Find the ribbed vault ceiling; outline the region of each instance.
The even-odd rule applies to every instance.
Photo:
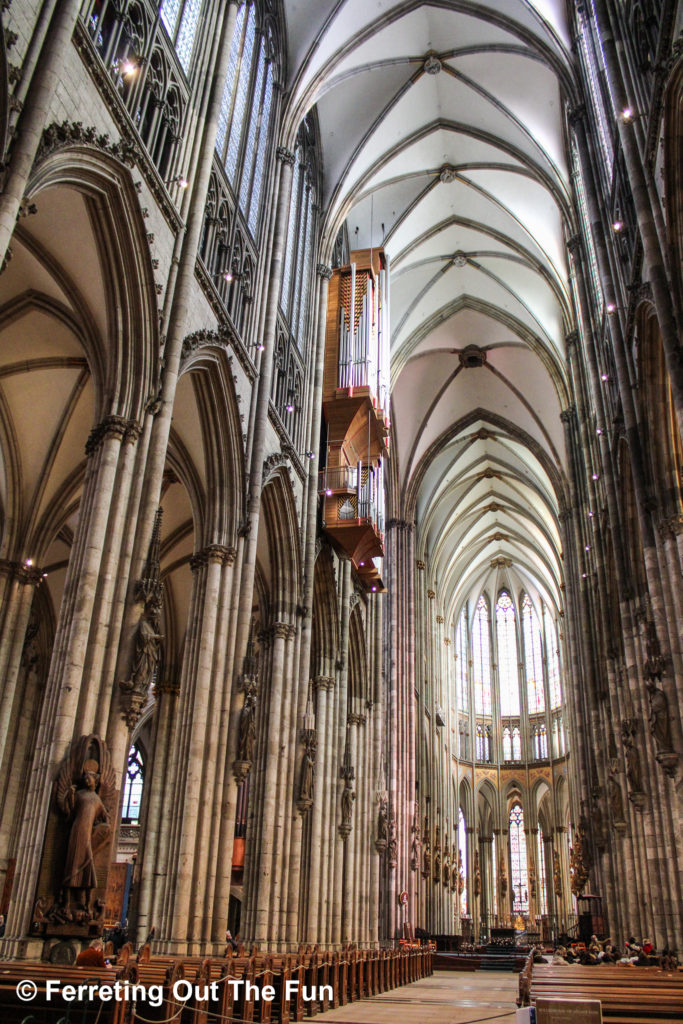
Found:
[[[324,159],[326,245],[346,219],[352,249],[384,244],[391,261],[392,363],[392,514],[418,520],[419,547],[445,613],[454,616],[465,595],[495,581],[491,563],[500,558],[512,561],[514,578],[560,603],[561,563],[557,513],[566,489],[565,447],[560,413],[567,405],[563,344],[572,322],[563,238],[572,218],[564,135],[563,97],[572,94],[570,41],[563,0],[490,0],[486,2],[390,0],[285,0],[289,52],[290,132],[314,104],[318,111]]]

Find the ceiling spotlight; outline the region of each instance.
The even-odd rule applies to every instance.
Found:
[[[25,564],[26,567],[31,567],[33,564],[33,560],[29,558],[30,559],[26,559]]]
[[[593,518],[594,517],[594,513],[591,511],[589,511],[588,514],[589,518]]]
[[[607,374],[603,373],[601,376],[601,380],[604,382],[606,382],[609,380],[609,376]]]
[[[614,231],[618,233],[622,231],[624,227],[623,221],[619,220],[615,220],[612,225]]]
[[[176,184],[182,189],[186,189],[189,184],[189,180],[182,175],[177,175],[166,182],[168,186]]]
[[[630,107],[625,107],[621,113],[621,119],[624,123],[628,123],[632,120],[634,116],[634,110]]]
[[[372,590],[373,593],[377,591],[377,587],[373,585]]]
[[[294,406],[292,403],[288,403],[286,407],[286,412],[290,413],[294,411]]]
[[[257,346],[257,350],[262,353],[265,349],[265,345],[262,343],[261,343]]]
[[[599,478],[599,474],[595,473],[592,474],[592,479],[593,481],[597,481]]]
[[[333,493],[332,489],[328,488],[329,489],[326,489],[325,493],[327,497],[331,497]]]
[[[587,552],[590,551],[590,545],[587,545],[586,544],[585,549]]]
[[[607,312],[611,314],[615,312],[616,310],[616,305],[613,303],[608,303],[606,307]]]
[[[587,574],[585,573],[583,573],[582,576],[583,579],[586,579],[587,578]]]
[[[603,434],[603,429],[598,427],[596,433],[597,431],[597,435],[600,436]]]
[[[223,280],[229,283],[233,281],[233,274],[229,271],[227,271],[223,273]]]

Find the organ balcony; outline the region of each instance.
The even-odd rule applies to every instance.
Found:
[[[323,527],[339,552],[351,558],[355,570],[369,591],[384,590],[380,566],[384,551],[384,495],[383,462],[389,448],[388,390],[389,368],[389,321],[388,264],[382,249],[353,251],[348,265],[334,271],[330,282],[326,327],[326,341],[323,384],[323,408],[327,432],[327,443],[319,488],[323,505]]]

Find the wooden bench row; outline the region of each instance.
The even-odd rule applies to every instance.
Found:
[[[409,983],[432,973],[432,953],[428,950],[358,950],[326,951],[315,948],[299,950],[297,954],[261,954],[256,951],[219,958],[150,956],[146,950],[136,959],[123,955],[115,968],[103,969],[17,961],[0,963],[0,1018],[4,1024],[19,1024],[32,1016],[35,1022],[58,1021],[70,1008],[72,1018],[87,1024],[143,1024],[173,1020],[181,1024],[205,1024],[228,1020],[253,1024],[287,1024]],[[36,985],[36,997],[29,1002],[22,1001],[16,988],[21,981],[30,981]],[[63,996],[64,986],[70,986],[79,997]]]
[[[531,954],[520,975],[518,1005],[532,1005],[540,997],[572,999],[582,998],[600,1000],[603,1018],[613,1024],[640,1024],[647,1021],[668,1021],[683,1024],[683,973],[663,971],[656,967],[628,967],[610,964],[590,966],[578,965],[534,965]]]

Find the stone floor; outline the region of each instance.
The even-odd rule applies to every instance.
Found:
[[[432,977],[360,1002],[356,1002],[315,1017],[316,1024],[327,1021],[337,1024],[476,1024],[495,1020],[498,1024],[514,1024],[517,992],[518,975],[511,973],[436,971]]]

